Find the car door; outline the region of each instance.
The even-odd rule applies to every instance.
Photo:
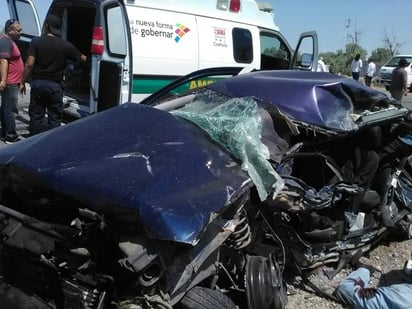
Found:
[[[24,62],[27,56],[27,51],[32,38],[41,34],[41,27],[39,17],[33,1],[29,0],[6,0],[8,11],[8,18],[12,18],[16,19],[21,23],[23,30],[21,37],[17,44],[20,50]],[[4,2],[1,7],[4,14],[3,8]]]

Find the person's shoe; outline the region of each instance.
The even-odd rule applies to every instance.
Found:
[[[5,144],[13,144],[21,140],[22,138],[19,136],[15,137],[17,138],[11,139],[5,138],[4,140]]]

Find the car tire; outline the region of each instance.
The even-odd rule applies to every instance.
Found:
[[[197,286],[188,291],[181,301],[181,308],[190,309],[217,309],[215,308],[224,309],[235,309],[237,308],[234,302],[227,296],[221,292],[203,287]]]
[[[390,86],[385,86],[386,91],[390,91]]]

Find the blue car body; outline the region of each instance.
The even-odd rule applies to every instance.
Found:
[[[32,203],[38,199],[44,204],[52,205],[57,213],[68,205],[67,200],[85,206],[94,211],[105,213],[107,219],[121,220],[130,224],[142,225],[150,237],[194,244],[211,219],[211,214],[220,212],[244,191],[251,186],[248,176],[230,154],[224,151],[208,138],[205,132],[187,121],[168,113],[143,105],[129,103],[52,131],[45,132],[9,147],[3,148],[0,152],[1,183],[9,185],[24,199],[30,199]]]
[[[247,173],[241,169],[241,162],[211,139],[205,131],[184,119],[146,105],[128,103],[54,130],[30,138],[0,151],[1,183],[12,187],[22,198],[26,196],[35,200],[35,194],[28,193],[38,191],[43,203],[54,205],[56,211],[65,204],[60,202],[66,199],[85,205],[95,211],[103,211],[107,216],[141,224],[151,238],[196,244],[214,214],[221,212],[243,192],[253,186]],[[297,71],[263,71],[240,75],[211,84],[205,89],[211,89],[230,98],[254,97],[259,104],[274,105],[284,114],[293,120],[333,131],[355,131],[358,127],[352,117],[355,110],[377,104],[387,104],[391,101],[380,92],[362,86],[354,80],[329,74]]]
[[[301,271],[339,262],[331,276],[338,272],[358,250],[369,250],[389,229],[382,228],[378,206],[383,200],[392,211],[400,210],[397,223],[405,230],[411,230],[409,201],[409,178],[397,177],[396,161],[410,162],[410,144],[402,142],[410,131],[409,111],[381,92],[366,87],[351,79],[327,73],[294,71],[264,71],[244,73],[174,97],[172,89],[200,77],[237,74],[239,70],[220,68],[195,72],[171,84],[138,104],[127,103],[28,138],[0,149],[0,304],[12,301],[8,307],[24,308],[29,300],[37,308],[105,308],[134,306],[147,309],[160,306],[171,308],[178,304],[192,304],[186,308],[198,308],[201,301],[203,308],[285,308],[287,294],[283,274],[288,264]],[[364,188],[379,189],[382,183],[400,187],[408,194],[399,196],[396,190],[385,190],[386,201],[377,193],[364,204]],[[374,170],[362,171],[361,175],[371,175],[370,188],[354,181],[357,167],[367,165],[352,158],[366,158]],[[365,214],[365,225],[352,231],[355,210]],[[376,178],[381,157],[393,166]],[[365,133],[376,129],[381,133],[376,140]]]

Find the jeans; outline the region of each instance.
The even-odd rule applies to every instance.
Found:
[[[389,309],[393,308],[400,309],[405,309],[412,308],[412,284],[408,283],[400,283],[387,286],[378,287],[377,290],[376,295],[368,299],[359,296],[358,292],[363,284],[365,288],[369,287],[370,272],[365,268],[359,268],[354,271],[338,286],[335,292],[336,297],[343,303],[349,305],[353,308],[378,309]]]
[[[57,82],[46,80],[32,80],[31,87],[29,109],[29,115],[30,119],[29,124],[29,130],[31,135],[32,135],[57,127],[61,125],[63,102],[63,92],[61,84]],[[45,120],[45,115],[47,111],[47,123]]]
[[[18,113],[18,108],[17,108],[19,88],[19,84],[8,84],[1,94],[2,98],[2,101],[0,109],[0,119],[2,130],[2,136],[5,140],[14,141],[17,137],[15,118]]]

